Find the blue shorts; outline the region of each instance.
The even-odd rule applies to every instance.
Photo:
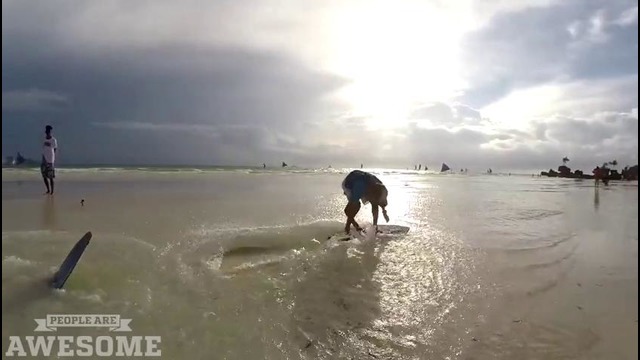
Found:
[[[367,182],[365,178],[361,178],[353,181],[349,189],[343,182],[343,190],[348,199],[349,203],[355,202],[359,202],[363,197],[365,193]]]

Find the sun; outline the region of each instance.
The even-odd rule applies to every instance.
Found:
[[[353,112],[370,119],[369,124],[374,127],[392,127],[401,125],[406,122],[413,108],[423,102],[451,99],[462,84],[459,56],[459,41],[465,30],[456,26],[455,13],[423,3],[371,1],[345,7],[334,15],[331,22],[331,53],[329,64],[331,70],[351,81],[336,94],[351,106]]]

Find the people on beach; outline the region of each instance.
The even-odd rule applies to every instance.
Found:
[[[601,180],[605,186],[608,185],[609,181],[608,177],[608,169],[603,166],[604,167],[601,167],[597,166],[593,171],[595,183],[595,186],[598,186]]]
[[[386,210],[388,191],[382,181],[372,174],[358,170],[354,170],[347,175],[342,183],[342,190],[349,201],[344,210],[347,217],[345,227],[345,231],[348,235],[352,223],[358,231],[364,231],[356,221],[355,217],[360,209],[361,205],[361,199],[364,204],[370,202],[372,207],[373,224],[377,232],[378,218],[378,207],[380,207],[386,222],[390,221]]]
[[[41,174],[46,187],[46,194],[50,194],[53,195],[54,191],[55,165],[55,159],[57,148],[57,139],[51,134],[52,126],[48,125],[45,128],[45,137],[43,143],[43,147],[41,165]]]
[[[600,181],[601,175],[601,171],[599,166],[598,166],[592,170],[594,177],[595,186],[598,186]]]

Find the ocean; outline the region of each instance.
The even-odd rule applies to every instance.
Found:
[[[343,229],[345,200],[340,184],[350,169],[295,169],[104,167],[57,170],[55,197],[47,197],[37,169],[2,169],[2,350],[5,355],[10,346],[10,336],[35,336],[36,320],[55,314],[114,314],[131,321],[128,335],[161,337],[162,358],[173,359],[630,359],[638,357],[638,182],[616,182],[597,188],[587,180],[477,174],[444,174],[388,169],[369,169],[388,186],[390,223],[411,227],[407,235],[376,237],[371,230],[361,240],[342,242],[327,239]],[[63,290],[48,290],[46,283],[77,240],[90,230],[94,237]],[[107,336],[116,335],[105,328],[61,327],[44,335]],[[364,206],[357,218],[362,225],[371,226],[370,206]]]

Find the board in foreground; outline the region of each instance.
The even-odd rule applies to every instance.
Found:
[[[64,261],[60,266],[58,270],[53,277],[51,282],[51,286],[56,289],[61,289],[64,285],[76,266],[82,255],[89,243],[92,237],[92,232],[87,232],[74,246],[67,256]]]

